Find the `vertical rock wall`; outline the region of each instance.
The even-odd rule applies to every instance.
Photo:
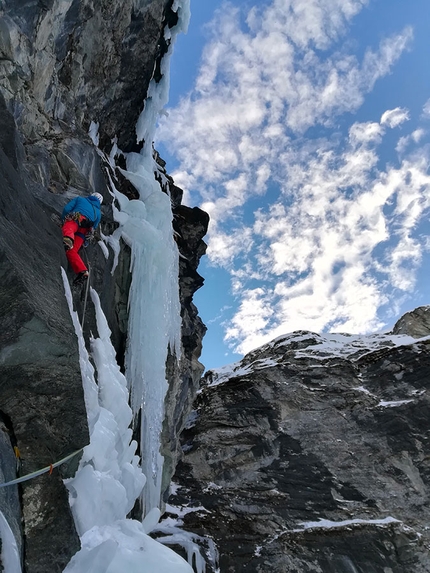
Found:
[[[71,326],[59,269],[64,262],[63,249],[47,213],[34,196],[21,169],[20,156],[25,152],[19,145],[19,135],[14,128],[12,117],[3,106],[3,115],[9,118],[9,139],[4,132],[0,157],[0,212],[2,217],[0,235],[0,321],[2,325],[0,340],[0,410],[9,420],[22,457],[22,473],[26,474],[46,466],[85,445],[88,439],[76,340]],[[22,485],[22,507],[25,557],[28,571],[47,571],[53,562],[59,572],[70,556],[79,546],[60,473],[56,472],[48,478],[43,476]]]
[[[32,472],[88,444],[88,432],[79,365],[77,344],[65,299],[60,267],[67,268],[60,231],[50,216],[59,213],[71,197],[97,191],[110,198],[106,183],[106,168],[87,133],[91,122],[99,122],[100,148],[109,154],[114,140],[123,152],[138,151],[134,127],[142,109],[150,79],[159,73],[159,62],[167,48],[163,28],[177,23],[171,0],[45,0],[4,0],[0,6],[0,290],[0,420],[7,419],[22,456],[21,474]],[[19,507],[13,493],[0,498],[5,513],[18,523],[20,510],[23,521],[23,545],[26,573],[60,573],[79,545],[62,479],[74,473],[77,457],[70,465],[20,485],[21,503]],[[99,246],[93,245],[87,250],[92,266],[92,284],[100,292],[121,365],[127,330],[127,305],[130,280],[127,248],[122,249],[118,268],[111,276],[112,254],[107,262]],[[191,287],[184,303],[184,332],[189,342],[181,367],[172,377],[172,396],[180,395],[185,408],[201,372],[197,359],[204,329],[191,302]],[[168,443],[181,428],[182,413],[169,397],[169,419],[165,435],[170,476],[176,446]],[[110,208],[103,205],[102,233],[109,235],[115,227]],[[8,433],[2,433],[1,448],[6,460],[14,459]],[[127,194],[136,193],[116,172],[119,187]],[[14,472],[12,461],[7,461],[2,473],[9,478]],[[95,327],[89,307],[86,334]],[[193,218],[184,217],[183,229],[193,227]],[[184,371],[186,375],[185,389],[181,389]]]
[[[16,439],[7,417],[3,414],[0,418],[0,482],[9,482],[15,478],[17,463],[14,447],[16,444]],[[0,488],[0,508],[17,542],[18,553],[22,555],[22,541],[21,518],[20,504],[18,492],[18,486]],[[0,552],[2,543],[0,539]]]
[[[193,303],[192,298],[195,291],[203,285],[203,279],[197,272],[200,257],[206,252],[206,244],[201,240],[207,231],[209,220],[208,214],[196,207],[192,209],[177,203],[174,207],[174,224],[180,256],[180,297],[182,312],[182,356],[179,364],[170,359],[168,363],[170,390],[166,397],[166,415],[163,434],[165,469],[162,490],[167,497],[171,480],[180,454],[179,437],[192,406],[193,400],[200,386],[200,380],[204,367],[198,360],[201,352],[202,342],[206,329],[198,315],[197,309]]]

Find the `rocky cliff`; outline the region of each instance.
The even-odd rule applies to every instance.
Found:
[[[0,311],[2,329],[0,338],[0,480],[13,479],[16,465],[13,445],[19,448],[21,459],[20,474],[28,474],[88,444],[88,431],[81,381],[77,343],[64,294],[60,268],[67,268],[60,231],[53,220],[70,198],[96,191],[110,199],[107,183],[110,176],[129,198],[137,197],[137,192],[115,166],[125,167],[123,153],[139,150],[143,142],[136,142],[135,125],[144,105],[150,79],[161,80],[161,61],[170,44],[165,30],[176,25],[178,18],[173,0],[60,0],[6,0],[0,4]],[[166,420],[162,450],[166,457],[166,476],[163,482],[168,483],[175,461],[177,446],[176,439],[203,370],[198,361],[204,329],[191,298],[203,282],[195,270],[205,249],[203,239],[209,219],[202,211],[181,206],[181,192],[167,175],[159,158],[160,191],[171,194],[178,244],[183,256],[180,261],[184,353],[179,366],[170,361],[170,390],[166,400]],[[27,573],[60,572],[80,545],[70,513],[67,493],[61,479],[73,475],[78,459],[49,476],[42,476],[17,487],[0,490],[0,505],[18,541]],[[117,268],[112,276],[112,252],[107,260],[97,243],[86,250],[92,266],[92,285],[100,294],[118,355],[118,364],[123,364],[127,335],[130,252],[123,244]],[[116,227],[108,200],[103,209],[102,233],[107,237]],[[91,122],[98,124],[99,144],[97,150],[88,133]],[[89,306],[85,333],[95,332],[95,322]],[[111,152],[115,143],[120,150]]]
[[[303,331],[284,336],[248,354],[239,363],[207,373],[182,438],[183,457],[175,476],[175,494],[170,499],[170,512],[180,516],[184,529],[191,531],[207,550],[214,541],[218,549],[218,563],[212,559],[207,570],[225,573],[430,573],[430,393],[430,348],[429,307],[423,307],[400,318],[391,334],[365,337],[342,335],[323,336]]]

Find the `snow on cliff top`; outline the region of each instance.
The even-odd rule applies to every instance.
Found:
[[[282,363],[304,359],[312,359],[314,362],[337,358],[342,359],[356,360],[364,355],[385,348],[407,346],[430,339],[430,335],[419,339],[403,334],[398,335],[390,334],[355,335],[333,333],[322,335],[307,331],[297,331],[281,336],[247,354],[242,360],[211,370],[207,374],[208,386],[218,385],[232,378],[246,375],[256,371],[276,366]]]

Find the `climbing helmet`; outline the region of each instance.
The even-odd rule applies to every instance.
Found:
[[[99,201],[101,205],[103,202],[103,197],[100,193],[96,192],[94,192],[90,194],[92,195],[90,196],[93,196],[97,198]]]

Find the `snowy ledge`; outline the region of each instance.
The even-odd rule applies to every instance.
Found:
[[[412,399],[404,399],[406,400],[392,401],[385,401],[381,400],[377,405],[377,406],[382,407],[398,407],[415,401]]]
[[[257,545],[254,552],[255,557],[260,557],[265,545],[269,545],[273,543],[281,537],[287,535],[317,531],[346,529],[347,530],[369,526],[371,527],[386,528],[392,525],[400,526],[405,531],[415,533],[419,538],[421,535],[406,525],[401,521],[389,516],[382,519],[374,519],[367,520],[358,518],[349,520],[335,521],[324,519],[312,522],[303,522],[299,523],[302,527],[283,531],[271,538],[263,545]]]
[[[238,362],[210,371],[212,375],[212,381],[204,387],[210,387],[217,386],[225,382],[234,377],[244,376],[251,373],[268,368],[278,366],[279,362],[270,358],[265,359],[258,359],[243,367],[241,362]],[[201,389],[197,392],[200,393]]]
[[[333,529],[351,529],[365,526],[378,527],[386,527],[392,525],[400,525],[406,531],[413,531],[412,529],[404,525],[403,522],[390,516],[383,519],[346,519],[343,521],[332,521],[328,519],[321,519],[317,521],[305,521],[298,524],[303,527],[296,529],[287,529],[276,535],[267,541],[265,545],[271,545],[281,537],[285,535],[290,535],[293,533],[301,533]],[[257,557],[261,557],[261,552],[264,548],[264,545],[260,545],[257,545],[253,554]],[[415,532],[419,538],[420,534]]]
[[[257,371],[288,363],[285,357],[285,353],[289,353],[293,359],[309,359],[322,362],[331,359],[339,358],[353,361],[380,350],[411,346],[423,342],[430,342],[430,336],[417,339],[407,335],[378,334],[370,335],[363,335],[333,334],[321,335],[311,332],[297,331],[277,338],[246,355],[242,360],[208,371],[210,382],[203,387],[211,387],[220,385],[233,378],[247,375]],[[256,357],[270,352],[274,353],[271,357],[261,358]],[[299,348],[295,345],[305,345],[308,340],[310,345]],[[389,406],[381,402],[381,406]]]
[[[292,530],[293,533],[319,529],[328,529],[351,528],[351,526],[360,526],[367,525],[381,527],[392,524],[402,524],[402,522],[390,516],[383,519],[367,520],[361,519],[357,519],[338,521],[333,521],[325,519],[320,519],[319,521],[311,522],[303,522],[298,524],[302,526],[302,528]]]
[[[295,529],[290,532],[295,533],[301,533],[309,531],[317,531],[333,529],[342,529],[351,530],[355,528],[369,527],[386,528],[390,526],[397,526],[399,529],[407,534],[412,534],[419,538],[423,535],[411,527],[406,525],[403,521],[397,519],[390,516],[385,517],[387,518],[368,520],[358,518],[356,519],[340,521],[334,521],[322,519],[316,522],[303,522],[298,525],[302,525],[302,529]]]

